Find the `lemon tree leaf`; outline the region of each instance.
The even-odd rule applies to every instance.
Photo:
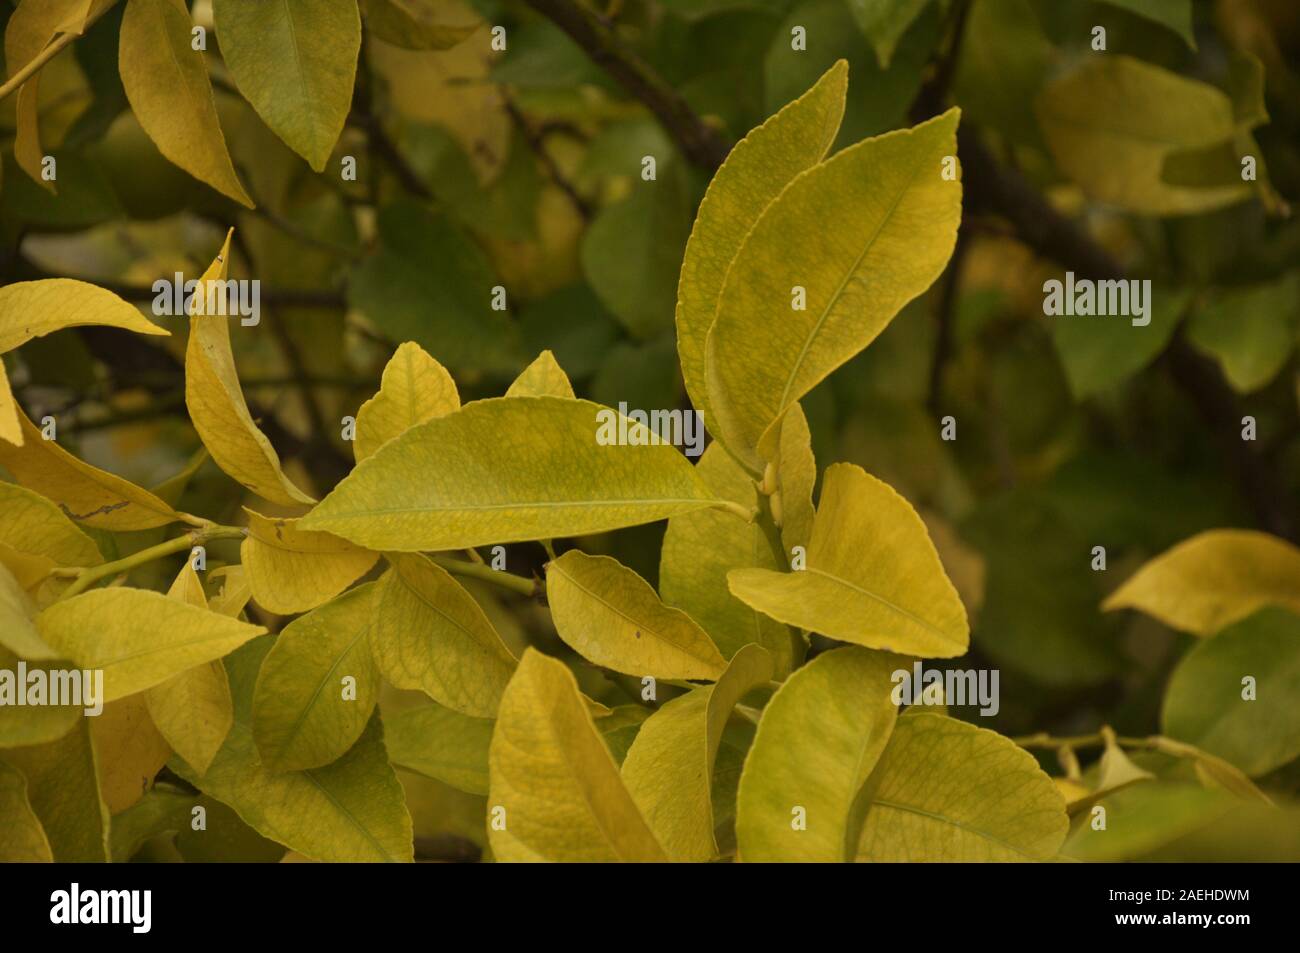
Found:
[[[931,0],[849,0],[849,8],[863,33],[870,42],[882,69],[887,69],[899,40]]]
[[[489,788],[489,770],[488,753],[494,726],[494,720],[468,716],[441,705],[432,703],[384,715],[385,740],[393,766],[416,772],[472,794],[487,795]]]
[[[669,701],[643,722],[622,763],[621,771],[625,784],[664,850],[672,860],[703,862],[718,854],[714,833],[716,821],[711,792],[715,766],[725,727],[734,707],[748,691],[768,683],[774,674],[771,656],[760,645],[747,645],[737,652],[715,685],[698,688]]]
[[[19,419],[24,438],[20,447],[0,440],[0,463],[22,484],[48,498],[67,516],[96,529],[123,531],[151,529],[182,519],[181,515],[156,495],[125,480],[83,462],[61,448],[55,441],[44,439],[40,430],[20,410]]]
[[[241,559],[253,599],[265,609],[281,615],[308,611],[331,599],[372,568],[380,554],[359,547],[326,533],[298,529],[299,520],[285,517],[269,518],[245,508],[248,519],[248,535],[241,544]]]
[[[1219,361],[1228,380],[1239,393],[1248,393],[1258,390],[1272,380],[1287,362],[1295,346],[1297,331],[1296,315],[1300,313],[1300,272],[1293,271],[1272,282],[1253,286],[1223,294],[1211,305],[1196,312],[1188,323],[1188,340],[1201,350]]]
[[[128,0],[121,24],[118,58],[123,88],[138,121],[166,158],[223,194],[250,208],[254,205],[239,180],[228,153],[202,51],[195,51],[191,44],[192,20],[183,0]]]
[[[379,392],[360,407],[356,419],[356,438],[352,445],[357,462],[371,455],[381,446],[410,428],[429,419],[450,413],[460,408],[460,399],[455,382],[445,368],[413,341],[400,345],[384,369]]]
[[[147,840],[160,835],[171,834],[190,829],[193,808],[197,802],[195,797],[177,790],[160,786],[152,789],[135,804],[111,818],[111,860],[120,863],[129,862]]]
[[[727,574],[731,592],[745,603],[781,621],[848,642],[925,657],[951,657],[963,654],[969,645],[969,624],[960,597],[945,572],[923,522],[909,503],[888,486],[851,463],[827,467],[804,570],[785,574],[759,569],[737,569]]]
[[[952,179],[944,177],[945,160],[955,156],[959,110],[953,109],[916,127],[866,139],[797,176],[757,219],[727,272],[706,346],[706,374],[717,434],[731,452],[754,471],[761,469],[760,441],[787,408],[872,341],[907,303],[921,294],[940,276],[954,248],[963,190],[954,164]],[[796,310],[795,288],[804,288],[803,310]]]
[[[103,669],[105,701],[112,701],[160,684],[177,673],[223,656],[265,630],[149,591],[125,588],[91,590],[47,607],[38,617],[38,631],[57,652],[86,669]]]
[[[231,319],[227,315],[192,313],[185,362],[185,400],[194,426],[217,465],[230,476],[264,499],[285,505],[314,503],[314,499],[301,491],[283,474],[278,456],[269,441],[253,421],[241,389],[231,348],[229,324]],[[205,301],[210,287],[226,280],[233,229],[227,235],[222,250],[200,279],[192,301]]]
[[[152,785],[155,776],[171,755],[171,749],[152,721],[144,695],[138,693],[106,704],[99,716],[89,719],[92,739],[96,750],[102,799],[110,813],[118,813],[135,804]]]
[[[1194,51],[1196,46],[1192,27],[1193,21],[1191,0],[1102,0],[1112,6],[1127,10],[1137,15],[1164,26],[1178,34]]]
[[[847,64],[840,60],[813,87],[748,134],[733,149],[712,180],[701,203],[682,261],[677,297],[676,322],[679,355],[687,393],[711,430],[714,426],[705,373],[706,338],[713,323],[727,270],[754,222],[793,177],[822,161],[836,138],[844,110],[847,85]]]
[[[16,484],[0,483],[0,538],[12,551],[33,557],[44,566],[43,576],[53,567],[91,567],[103,563],[103,557],[93,541],[73,523],[57,505],[44,496]],[[38,580],[19,578],[25,589]]]
[[[59,654],[41,638],[33,621],[35,607],[14,576],[4,565],[0,565],[0,645],[16,653],[19,657],[30,660],[50,660],[58,658]]]
[[[477,601],[441,567],[422,555],[394,555],[391,568],[379,582],[375,608],[375,624],[369,641],[379,671],[396,687],[422,691],[441,704],[468,716],[494,717],[501,697],[517,663]]]
[[[320,767],[334,761],[351,748],[367,726],[377,698],[380,680],[367,642],[374,616],[375,584],[365,584],[296,619],[282,630],[263,662],[254,691],[252,714],[253,736],[264,766],[271,771],[301,770]]]
[[[1224,759],[1255,778],[1300,756],[1300,616],[1279,608],[1264,608],[1195,646],[1179,663],[1170,678],[1163,701],[1162,722],[1164,733]]]
[[[806,550],[811,538],[814,516],[813,493],[817,476],[816,463],[811,444],[811,435],[806,417],[801,406],[797,402],[785,412],[781,422],[775,462],[781,514],[781,535],[786,557],[790,557],[795,546],[803,546]]]
[[[23,435],[21,426],[19,422],[19,412],[17,403],[12,391],[3,360],[0,360],[0,440],[19,445],[23,442]]]
[[[593,663],[628,674],[669,679],[717,679],[727,663],[708,635],[686,612],[665,605],[646,580],[611,557],[587,555],[575,549],[547,564],[547,594],[556,631],[569,646]]]
[[[783,569],[760,524],[747,522],[734,513],[717,510],[703,510],[670,518],[664,538],[659,571],[660,591],[665,603],[680,608],[703,627],[724,657],[730,658],[749,642],[764,646],[772,656],[777,674],[783,678],[792,668],[793,634],[788,627],[740,602],[727,588],[727,572],[737,568]],[[695,470],[712,493],[749,509],[757,506],[757,494],[752,480],[719,443],[713,443],[705,450]]]
[[[388,761],[378,717],[372,717],[363,734],[342,758],[324,767],[303,771],[272,772],[263,765],[253,738],[252,718],[253,692],[259,669],[274,640],[268,638],[252,641],[225,660],[235,703],[235,723],[212,765],[201,775],[179,760],[170,762],[177,774],[210,796],[232,807],[242,820],[261,835],[319,862],[411,862],[413,851],[412,826],[400,783]]]
[[[356,0],[281,0],[272,4],[254,0],[213,0],[213,14],[224,60],[236,85],[270,129],[321,173],[343,128],[351,103],[361,37],[361,19]]]
[[[863,792],[866,811],[857,860],[886,862],[915,861],[935,862],[1044,861],[1055,858],[1066,836],[1069,823],[1062,794],[1029,753],[997,733],[940,714],[920,713],[900,720]]]
[[[767,703],[743,768],[736,800],[736,831],[739,859],[749,862],[841,862],[852,858],[861,813],[856,804],[860,791],[895,728],[898,708],[891,699],[891,673],[907,664],[906,658],[845,646],[822,654],[792,674]]]
[[[24,774],[0,760],[0,817],[4,817],[4,824],[0,828],[0,863],[52,862],[53,858],[51,847],[39,819],[33,810],[27,796],[27,784]]]
[[[365,460],[302,520],[302,528],[327,531],[373,549],[401,551],[448,550],[487,544],[587,534],[644,523],[715,504],[686,458],[670,445],[650,443],[649,429],[627,420],[628,438],[646,441],[642,445],[609,446],[598,443],[597,430],[608,409],[587,401],[539,397],[486,399],[412,428]]]
[[[1231,810],[1234,800],[1223,792],[1187,783],[1161,781],[1126,788],[1100,801],[1106,812],[1106,830],[1096,830],[1089,824],[1079,824],[1061,850],[1065,856],[1085,862],[1111,862],[1136,859],[1193,831],[1215,822]]]
[[[448,16],[445,6],[432,0],[361,0],[361,11],[367,27],[374,35],[385,42],[408,49],[447,49],[467,39],[479,26],[476,22],[463,22],[463,17]]]
[[[1300,612],[1300,549],[1271,535],[1257,531],[1224,529],[1203,532],[1186,540],[1145,564],[1102,603],[1103,610],[1134,608],[1178,630],[1201,636],[1211,635],[1271,604]]]
[[[663,861],[667,859],[620,777],[618,768],[596,729],[571,672],[563,664],[530,648],[526,651],[502,698],[489,752],[489,811],[504,810],[504,826],[489,824],[489,841],[494,854],[499,861]]]
[[[91,705],[21,705],[7,703],[0,706],[0,749],[37,745],[54,741],[66,735],[83,719],[83,709]],[[44,670],[47,686],[53,672],[65,668],[61,662],[29,662],[20,658],[0,643],[0,693],[17,692],[20,663],[26,666],[29,680],[33,669]]]
[[[0,353],[12,350],[28,341],[65,328],[92,325],[112,327],[148,335],[169,335],[168,331],[147,320],[138,309],[111,292],[81,281],[57,278],[12,283],[0,289]]]
[[[512,383],[506,393],[506,397],[532,397],[549,396],[574,399],[575,395],[568,377],[559,365],[551,351],[547,349],[542,351],[539,355]]]
[[[75,727],[56,740],[43,744],[4,751],[4,760],[23,774],[26,780],[28,800],[46,835],[55,862],[103,862],[109,859],[109,812],[100,794],[97,767],[99,760],[91,740],[90,719],[79,718]]]

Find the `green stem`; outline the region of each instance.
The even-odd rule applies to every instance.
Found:
[[[452,574],[478,579],[510,590],[526,596],[532,596],[537,593],[538,585],[536,581],[502,571],[493,569],[489,566],[442,555],[434,554],[430,558],[438,565]]]
[[[123,558],[97,566],[70,570],[56,570],[56,575],[66,575],[75,574],[73,581],[59,598],[66,599],[81,593],[102,579],[124,573],[157,559],[220,539],[242,539],[247,535],[244,527],[214,526],[193,531],[184,535],[141,550]]]

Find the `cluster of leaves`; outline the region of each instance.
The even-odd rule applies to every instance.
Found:
[[[402,0],[21,0],[7,17],[5,54],[14,132],[0,199],[5,278],[0,303],[0,507],[0,669],[102,670],[106,707],[0,706],[0,859],[361,861],[485,855],[501,860],[1027,860],[1296,855],[1300,848],[1300,557],[1289,499],[1300,482],[1293,362],[1300,285],[1285,198],[1300,186],[1292,22],[1264,5],[1023,0],[657,0],[598,16],[578,3]],[[1041,279],[1105,260],[1155,281],[1152,321],[1042,317]],[[255,275],[269,314],[253,327],[215,313],[148,321],[149,281],[207,263],[197,286]],[[899,710],[893,676],[916,663],[1002,669],[1000,734],[940,696]],[[619,405],[700,410],[714,440],[696,463],[625,418],[626,444],[597,440],[601,412]],[[740,139],[716,170],[702,141]],[[1264,437],[1261,453],[1238,432],[1247,411]]]

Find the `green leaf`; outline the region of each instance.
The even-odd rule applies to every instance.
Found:
[[[719,853],[714,836],[716,821],[711,794],[714,769],[727,720],[736,704],[752,689],[766,685],[774,674],[771,656],[758,645],[749,645],[737,652],[715,685],[695,689],[664,704],[642,724],[622,764],[622,778],[650,827],[672,860],[706,862]]]
[[[1207,637],[1251,615],[1264,606],[1275,605],[1300,613],[1300,550],[1287,542],[1256,530],[1208,530],[1180,543],[1144,565],[1101,604],[1104,611],[1132,607],[1178,630]]]
[[[869,344],[907,303],[927,289],[942,272],[953,250],[961,209],[961,183],[942,178],[945,158],[956,156],[957,109],[917,126],[865,140],[795,178],[757,220],[729,268],[707,344],[706,370],[719,439],[753,471],[761,470],[760,442],[787,409],[835,369]],[[806,289],[805,310],[794,310],[794,288]]]
[[[836,137],[844,109],[847,83],[847,64],[840,60],[810,90],[746,135],[733,149],[712,180],[699,209],[681,265],[676,311],[678,349],[686,388],[695,407],[712,428],[713,420],[705,374],[705,346],[727,270],[750,228],[763,211],[795,176],[822,161]]]
[[[490,748],[489,837],[492,850],[499,861],[659,862],[667,859],[620,777],[617,766],[597,732],[571,672],[563,664],[530,648],[526,651],[502,699]],[[492,823],[493,813],[504,823]]]
[[[273,132],[321,173],[342,131],[351,104],[361,37],[361,19],[355,0],[280,0],[271,4],[255,0],[213,0],[213,13],[222,55],[236,85]]]
[[[75,728],[57,740],[36,746],[11,749],[4,752],[4,760],[25,775],[28,801],[44,830],[55,862],[105,862],[109,856],[109,812],[100,794],[97,772],[98,759],[91,740],[89,719],[79,718]]]
[[[0,818],[4,818],[4,824],[0,828],[0,862],[9,863],[52,862],[53,858],[51,847],[43,828],[28,799],[26,778],[19,770],[0,760]]]
[[[1166,27],[1178,34],[1193,51],[1197,48],[1193,33],[1193,17],[1191,0],[1102,0],[1111,6],[1126,10],[1151,21]]]
[[[574,398],[575,394],[568,377],[557,362],[550,349],[542,351],[539,355],[512,383],[506,393],[505,397],[532,397],[549,396],[565,398]]]
[[[851,646],[826,652],[792,674],[768,702],[744,766],[737,795],[736,832],[740,860],[751,862],[842,862],[852,858],[863,813],[858,806],[859,793],[895,729],[897,707],[891,699],[891,672],[906,665],[907,659]]]
[[[47,607],[38,618],[39,632],[50,645],[83,668],[104,670],[104,701],[112,701],[158,685],[178,673],[223,656],[265,630],[152,592],[125,587],[89,591]]]
[[[453,47],[469,37],[480,25],[476,22],[463,22],[463,15],[448,17],[446,6],[433,0],[361,0],[361,10],[367,28],[379,39],[406,49],[419,50],[441,50]]]
[[[253,599],[266,610],[283,615],[307,611],[331,599],[372,568],[379,558],[379,553],[360,548],[326,533],[301,530],[297,519],[265,517],[245,508],[248,519],[248,535],[241,544],[240,555]]]
[[[789,573],[758,569],[738,569],[727,574],[730,591],[745,603],[782,622],[848,642],[925,657],[951,657],[963,654],[969,645],[969,624],[961,600],[947,576],[923,522],[909,503],[888,486],[852,464],[835,464],[827,469],[804,570]]]
[[[908,861],[938,862],[1043,861],[1055,858],[1069,827],[1063,796],[1029,753],[997,733],[941,715],[920,713],[900,720],[863,793],[866,810],[857,860],[889,862]]]
[[[384,368],[379,392],[360,407],[356,416],[356,433],[353,445],[355,459],[359,462],[372,454],[384,444],[419,423],[458,410],[461,405],[456,384],[444,367],[413,341],[401,344]]]
[[[1224,759],[1255,778],[1300,756],[1300,617],[1280,608],[1266,608],[1232,625],[1195,647],[1181,660],[1170,677],[1161,713],[1164,733]],[[1243,683],[1247,677],[1253,679],[1251,694]]]
[[[1231,809],[1234,800],[1222,792],[1186,783],[1160,781],[1126,788],[1100,801],[1106,812],[1106,828],[1098,831],[1089,824],[1079,824],[1062,848],[1062,854],[1073,859],[1089,862],[1112,862],[1137,859],[1219,819]]]
[[[426,704],[384,716],[385,739],[392,764],[396,767],[416,772],[472,794],[487,795],[489,788],[489,748],[494,727],[494,720],[467,716],[437,704]]]
[[[123,863],[130,861],[146,841],[161,835],[177,833],[190,828],[192,811],[197,799],[192,795],[172,788],[156,787],[149,791],[135,804],[112,817],[111,830],[111,858],[114,862]]]
[[[148,335],[169,335],[168,331],[145,319],[138,309],[111,292],[81,281],[60,278],[12,283],[0,289],[0,354],[12,350],[26,342],[64,328],[93,325],[118,328]]]
[[[357,742],[367,725],[379,691],[379,675],[371,655],[368,640],[374,617],[375,584],[364,584],[296,619],[282,630],[262,664],[254,691],[252,714],[253,736],[263,764],[272,772],[315,769],[335,761]]]
[[[578,550],[571,550],[547,565],[547,595],[556,631],[569,646],[593,663],[630,675],[668,679],[718,679],[727,663],[705,631],[683,611],[664,605],[651,586],[637,574],[608,556],[589,556]]]
[[[139,122],[167,159],[216,190],[250,208],[254,205],[240,182],[232,164],[221,129],[203,52],[192,49],[192,20],[183,0],[128,0],[121,26],[119,60],[123,87]]]
[[[369,548],[400,551],[438,551],[498,543],[588,534],[649,522],[715,504],[685,457],[667,444],[650,444],[650,431],[628,420],[629,439],[644,440],[644,445],[604,446],[596,439],[603,418],[615,426],[614,412],[587,401],[541,397],[487,399],[413,428],[364,461],[299,524],[304,528],[327,531]]]
[[[391,556],[392,567],[378,583],[370,645],[379,671],[396,687],[423,691],[439,703],[468,716],[483,718],[494,717],[502,694],[517,664],[478,602],[444,570],[423,555]]]
[[[659,573],[660,591],[664,602],[685,611],[702,626],[724,657],[731,658],[746,644],[758,643],[772,655],[778,677],[784,677],[792,667],[793,634],[788,627],[746,605],[727,589],[727,572],[739,568],[760,568],[774,571],[782,568],[761,526],[720,510],[703,510],[670,518],[664,538]],[[752,480],[719,443],[712,444],[703,454],[695,470],[712,493],[749,509],[757,506],[757,494]]]
[[[1293,271],[1270,283],[1251,286],[1223,294],[1209,306],[1196,312],[1188,323],[1188,339],[1199,349],[1219,361],[1229,382],[1237,392],[1245,394],[1258,390],[1270,382],[1287,363],[1295,347],[1300,303],[1300,272]]]
[[[862,31],[871,43],[881,67],[888,68],[894,51],[900,39],[931,0],[849,0],[849,7]]]
[[[413,848],[411,821],[400,784],[387,759],[378,717],[372,717],[363,734],[344,756],[328,766],[308,771],[271,772],[263,765],[254,742],[251,713],[255,680],[273,641],[270,637],[253,641],[226,660],[235,702],[235,724],[211,767],[201,775],[177,759],[169,765],[177,774],[210,796],[232,807],[241,819],[260,834],[314,860],[330,862],[412,861]]]

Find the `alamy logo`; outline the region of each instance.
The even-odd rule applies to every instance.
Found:
[[[51,669],[33,668],[29,670],[25,661],[19,660],[16,670],[0,669],[0,707],[48,706],[59,707],[82,707],[86,716],[94,717],[102,714],[104,698],[102,670]]]
[[[1075,279],[1073,271],[1067,271],[1064,283],[1058,279],[1049,279],[1043,283],[1044,298],[1043,311],[1045,315],[1107,316],[1112,315],[1131,316],[1132,326],[1147,326],[1151,319],[1151,280],[1107,280]]]
[[[637,409],[629,410],[626,402],[620,402],[617,411],[605,407],[596,413],[596,440],[599,445],[645,445],[665,443],[683,447],[686,457],[697,457],[703,454],[705,431],[702,415],[695,411],[671,410],[654,410],[648,413]]]
[[[152,287],[155,297],[151,306],[154,316],[203,315],[240,316],[240,326],[252,327],[260,324],[260,279],[233,279],[206,281],[203,295],[196,292],[200,283],[197,279],[185,280],[182,273],[176,272],[172,279],[157,279]]]
[[[78,883],[73,882],[68,890],[56,890],[51,895],[50,922],[54,924],[130,924],[134,933],[148,933],[151,928],[151,890],[81,890]]]
[[[995,716],[1000,709],[999,692],[999,670],[955,670],[923,669],[919,660],[914,663],[912,670],[900,669],[892,673],[891,680],[896,684],[890,697],[895,705],[953,705],[957,706],[980,705],[979,713],[984,716]]]

